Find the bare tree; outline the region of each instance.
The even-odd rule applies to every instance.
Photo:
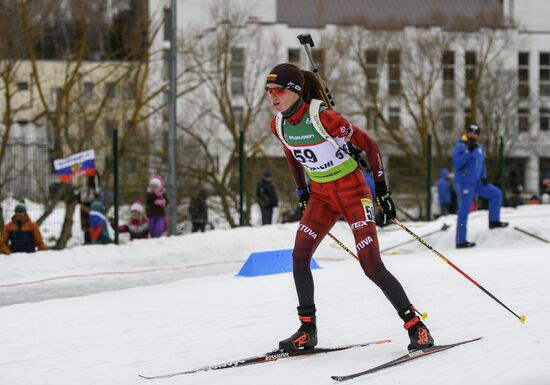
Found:
[[[368,130],[378,138],[384,149],[391,157],[389,168],[393,191],[410,198],[404,205],[416,207],[416,211],[420,217],[425,206],[425,197],[423,193],[427,187],[417,181],[427,179],[428,149],[428,136],[432,137],[433,155],[432,167],[450,167],[450,155],[463,125],[459,121],[464,111],[471,111],[465,120],[475,121],[480,113],[493,118],[490,128],[496,124],[495,118],[510,117],[510,109],[514,101],[514,87],[509,87],[508,93],[501,89],[495,89],[494,76],[502,76],[505,72],[501,62],[505,56],[504,48],[510,43],[510,32],[502,29],[461,32],[444,31],[438,28],[426,29],[366,30],[359,27],[345,27],[330,37],[335,52],[328,57],[348,56],[352,64],[340,66],[333,83],[341,87],[337,90],[347,96],[344,106],[352,116],[361,117],[366,120]],[[498,115],[497,108],[508,108],[507,113]],[[464,52],[464,67],[460,56]],[[507,80],[513,74],[507,70]],[[504,123],[499,121],[499,131]]]
[[[269,119],[263,93],[263,85],[266,71],[274,64],[270,52],[276,52],[276,44],[257,26],[247,23],[247,12],[226,6],[218,8],[214,16],[216,26],[202,35],[193,44],[189,45],[183,61],[192,63],[191,67],[192,75],[202,85],[184,99],[186,115],[179,121],[179,126],[189,140],[185,146],[190,149],[189,154],[201,154],[192,161],[183,161],[179,165],[183,172],[200,183],[211,184],[220,199],[221,205],[220,210],[231,227],[237,226],[236,214],[239,206],[238,168],[237,163],[239,152],[239,140],[241,131],[246,138],[245,158],[247,163],[246,194],[246,206],[247,224],[254,197],[254,187],[250,181],[250,170],[254,167],[258,167],[254,160],[266,155],[263,144],[271,135],[268,126]]]

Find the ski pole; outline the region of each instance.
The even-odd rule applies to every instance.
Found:
[[[380,253],[383,253],[396,248],[410,243],[415,241],[415,239],[410,239],[412,240],[405,241],[396,245],[392,246],[391,246],[380,251]],[[445,231],[451,226],[447,224],[445,222],[441,228],[422,235],[422,237],[426,237],[432,235],[441,231]]]
[[[328,231],[328,235],[341,247],[357,260],[359,260],[358,256],[354,253],[344,244],[333,235],[329,232]]]
[[[519,322],[525,323],[526,317],[527,316],[523,315],[519,316],[487,290],[454,264],[424,240],[414,233],[398,220],[394,218],[393,222],[399,226],[407,232],[425,246],[433,252],[454,269],[485,293],[511,313],[521,321]]]
[[[514,226],[514,229],[524,234],[532,237],[545,243],[550,243],[550,241],[549,241],[544,238],[532,233],[518,227]]]

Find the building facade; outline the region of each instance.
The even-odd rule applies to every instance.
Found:
[[[547,21],[550,11],[550,2],[543,0],[454,0],[429,1],[425,0],[349,0],[345,1],[237,0],[231,2],[232,9],[241,9],[246,18],[239,21],[220,18],[224,1],[178,0],[178,33],[189,38],[189,31],[208,33],[223,23],[234,23],[237,28],[257,28],[276,38],[278,45],[271,51],[272,63],[264,68],[264,73],[277,62],[290,61],[307,68],[309,63],[296,37],[300,34],[310,33],[320,49],[314,50],[314,57],[334,89],[339,109],[376,137],[384,147],[391,175],[393,157],[400,153],[376,126],[383,123],[389,129],[401,129],[400,136],[413,135],[417,117],[422,114],[421,107],[410,108],[403,99],[404,87],[412,91],[411,80],[416,69],[405,70],[412,56],[419,67],[424,67],[422,44],[416,44],[409,53],[404,48],[426,36],[449,41],[438,57],[439,65],[423,73],[429,75],[436,74],[429,85],[434,91],[429,98],[430,111],[437,111],[437,117],[430,127],[449,138],[448,152],[466,123],[475,119],[485,133],[504,138],[509,189],[522,185],[526,193],[538,194],[542,179],[550,170],[550,25]],[[346,77],[360,63],[336,59],[340,54],[344,59],[353,49],[353,42],[380,36],[393,36],[386,51],[372,44],[362,46],[365,77]],[[262,49],[272,49],[267,40],[264,47],[242,40],[232,51],[234,58],[255,56]],[[165,16],[170,0],[150,0],[150,14],[154,20]],[[241,96],[242,73],[236,67],[231,76],[231,91],[237,101]],[[153,52],[161,52],[170,48],[166,34],[156,36]],[[163,61],[156,58],[151,82],[167,81],[162,75]],[[354,87],[367,89],[364,99],[351,103],[349,90]],[[265,152],[274,156],[280,156],[279,144],[272,141],[265,144]],[[151,128],[163,129],[162,115],[158,115],[151,120]],[[377,99],[370,99],[369,89],[376,89]],[[185,101],[180,99],[178,111],[185,111]],[[490,144],[496,154],[498,140],[494,139]]]

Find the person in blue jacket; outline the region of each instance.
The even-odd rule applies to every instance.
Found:
[[[441,216],[447,215],[449,214],[452,201],[451,185],[450,180],[450,174],[448,168],[442,168],[440,171],[440,178],[437,184],[438,197],[440,208],[440,212]]]
[[[466,128],[466,132],[460,136],[452,157],[455,174],[453,186],[457,195],[458,205],[458,217],[457,221],[456,248],[467,248],[475,246],[475,243],[466,241],[468,215],[476,193],[489,201],[489,228],[492,229],[506,227],[508,223],[500,221],[500,212],[502,201],[502,193],[500,189],[487,181],[487,174],[484,151],[478,142],[480,134],[480,127],[476,124],[471,124]]]
[[[101,201],[96,200],[91,204],[91,208],[89,222],[89,229],[91,241],[91,244],[106,244],[113,243],[109,235],[108,230],[107,220],[104,214],[105,209]]]

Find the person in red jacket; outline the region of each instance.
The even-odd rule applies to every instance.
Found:
[[[149,224],[147,216],[145,214],[145,209],[139,200],[137,200],[130,206],[130,217],[127,224],[120,225],[118,228],[120,233],[128,232],[130,235],[130,240],[141,239],[145,239],[149,238]]]
[[[375,205],[369,188],[354,157],[350,155],[350,144],[365,152],[373,173],[378,204],[384,224],[396,218],[395,207],[385,181],[385,174],[378,145],[371,137],[336,112],[327,108],[320,102],[322,89],[314,74],[285,62],[274,67],[267,77],[265,90],[276,113],[271,123],[271,131],[281,143],[291,173],[296,183],[296,193],[304,212],[297,230],[293,252],[293,272],[299,305],[297,309],[301,326],[292,336],[279,342],[279,347],[287,351],[304,348],[313,348],[317,343],[316,310],[314,298],[314,284],[310,266],[312,255],[323,238],[342,215],[350,226],[354,236],[360,264],[364,272],[382,291],[391,303],[403,321],[410,338],[409,350],[419,349],[433,345],[434,340],[399,282],[386,268],[381,259],[377,237],[375,219]]]

